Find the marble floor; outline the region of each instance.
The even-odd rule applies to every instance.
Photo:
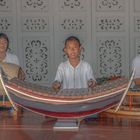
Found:
[[[25,110],[24,110],[22,114],[19,115],[17,119],[12,116],[11,112],[6,110],[7,111],[0,111],[0,140],[138,140],[140,136],[140,118],[130,118],[114,116],[109,115],[105,113],[100,114],[97,118],[86,121],[82,121],[80,125],[80,127],[78,131],[54,131],[53,129],[54,123],[57,121],[54,119],[38,115]]]

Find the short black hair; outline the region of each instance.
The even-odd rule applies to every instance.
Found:
[[[65,45],[66,47],[66,43],[69,41],[76,41],[80,44],[78,45],[81,46],[80,40],[75,36],[72,36],[68,37],[65,41]]]
[[[0,33],[0,38],[4,38],[7,42],[7,50],[9,47],[9,40],[8,36],[4,33]]]

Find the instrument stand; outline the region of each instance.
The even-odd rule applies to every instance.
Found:
[[[57,119],[57,120],[53,128],[54,131],[78,131],[79,129],[79,124],[76,119]]]

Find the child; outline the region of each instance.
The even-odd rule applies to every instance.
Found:
[[[82,48],[81,49],[81,44],[78,38],[74,36],[71,36],[67,38],[65,42],[65,46],[63,50],[67,56],[68,58],[69,59],[65,62],[62,62],[58,67],[58,69],[56,75],[55,80],[52,85],[53,89],[58,90],[61,88],[65,89],[78,88],[86,88],[90,87],[92,88],[95,84],[96,83],[95,80],[91,66],[86,62],[82,60],[80,60],[80,56]]]
[[[7,52],[9,45],[9,40],[7,35],[3,33],[0,33],[0,62],[5,62],[15,64],[19,66],[19,61],[17,56],[8,52]],[[25,75],[21,68],[19,70],[19,74],[18,74],[20,79],[23,79],[21,80],[25,79]]]
[[[136,85],[140,85],[140,55],[139,55],[135,57],[132,63],[132,69],[135,69],[134,81]]]

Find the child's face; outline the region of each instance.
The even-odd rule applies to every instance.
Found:
[[[70,40],[72,41],[67,41],[66,46],[65,44],[64,52],[67,54],[69,59],[75,59],[79,58],[81,50],[81,48],[79,42],[78,42],[74,40]]]
[[[6,52],[8,43],[6,39],[4,38],[0,38],[0,52],[1,54]]]

